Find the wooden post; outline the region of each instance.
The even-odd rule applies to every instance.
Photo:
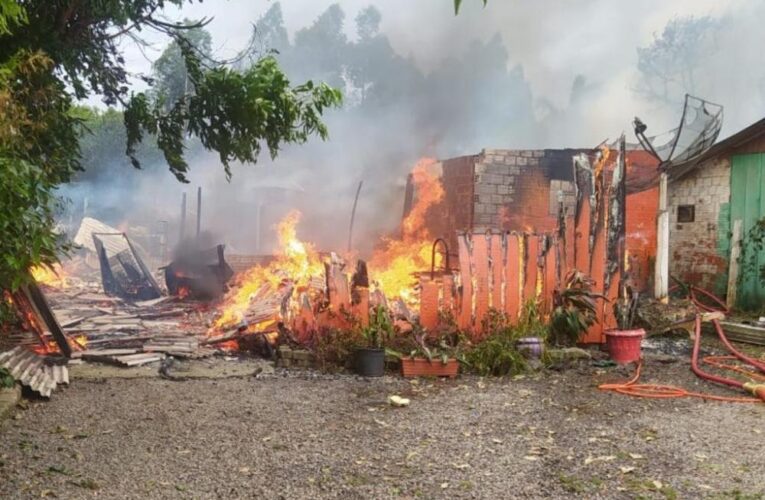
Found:
[[[659,203],[657,223],[657,248],[655,270],[655,298],[665,303],[668,299],[669,277],[669,222],[668,199],[668,176],[666,172],[660,173],[659,192]]]
[[[202,189],[200,185],[197,192],[197,209],[196,232],[196,238],[198,239],[200,235],[201,227],[201,219],[202,197]]]
[[[347,252],[350,254],[352,250],[353,234],[353,230],[356,210],[359,197],[363,185],[363,181],[360,181],[357,188],[352,209],[349,227],[348,242]]]
[[[407,179],[407,183],[406,183],[404,204],[402,220],[406,219],[410,212],[413,206],[414,200],[414,183],[413,174],[409,173]]]
[[[733,223],[731,242],[731,250],[729,263],[727,289],[726,302],[728,309],[732,309],[735,305],[737,296],[738,274],[739,270],[738,266],[741,253],[742,227],[743,223],[741,219],[736,219]]]
[[[183,241],[185,235],[186,215],[186,202],[187,200],[185,191],[182,196],[181,213],[180,223],[179,238],[179,244]]]

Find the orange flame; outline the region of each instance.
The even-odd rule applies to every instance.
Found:
[[[301,216],[299,211],[293,210],[278,223],[276,228],[279,242],[277,258],[266,266],[254,266],[238,278],[239,286],[233,290],[224,298],[222,313],[215,323],[215,327],[219,328],[231,326],[242,321],[252,301],[263,287],[267,287],[275,291],[284,280],[290,280],[298,288],[307,286],[313,276],[321,276],[324,270],[323,263],[313,246],[298,239],[296,228]]]
[[[31,274],[37,282],[54,288],[67,288],[67,276],[60,264],[56,263],[51,266],[35,266],[30,269]]]
[[[435,168],[436,160],[425,157],[417,163],[412,172],[417,198],[410,212],[403,221],[401,234],[398,238],[384,237],[381,247],[375,251],[368,265],[371,277],[388,298],[395,299],[400,297],[409,304],[415,304],[419,297],[415,290],[415,273],[429,270],[431,265],[431,248],[434,237],[426,226],[426,216],[431,208],[443,200],[444,191]]]

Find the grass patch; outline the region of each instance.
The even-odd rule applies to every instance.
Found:
[[[53,473],[65,475],[69,476],[72,475],[71,471],[67,470],[64,466],[53,465],[48,467],[47,472],[49,473]]]
[[[77,481],[71,481],[71,485],[72,484],[81,488],[90,490],[94,491],[100,489],[100,485],[96,481],[92,479],[85,478]]]

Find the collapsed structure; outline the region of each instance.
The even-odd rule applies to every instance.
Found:
[[[460,328],[480,338],[488,312],[493,308],[517,319],[524,304],[534,300],[544,315],[552,311],[554,294],[563,288],[566,274],[575,269],[590,275],[601,298],[597,305],[598,321],[581,340],[592,343],[604,342],[604,330],[614,327],[615,317],[609,303],[628,289],[649,295],[655,281],[662,215],[661,174],[667,163],[661,156],[626,142],[623,137],[615,143],[591,149],[512,150],[486,149],[477,154],[442,160],[422,159],[409,176],[400,228],[380,241],[368,261],[346,252],[321,252],[297,236],[298,212],[289,213],[278,227],[280,248],[271,256],[235,256],[236,275],[224,258],[224,246],[189,251],[163,267],[165,287],[160,286],[153,271],[144,264],[144,251],[133,245],[125,233],[86,217],[75,240],[99,260],[104,295],[91,298],[102,303],[114,296],[124,308],[103,321],[93,314],[71,318],[86,310],[64,306],[66,323],[62,331],[71,338],[55,346],[45,339],[55,332],[41,320],[36,322],[43,353],[54,349],[67,356],[113,361],[131,366],[160,359],[166,353],[189,357],[211,354],[207,346],[235,346],[236,341],[257,337],[270,346],[280,335],[297,344],[310,345],[326,329],[367,325],[371,306],[385,306],[404,328],[416,322],[435,330],[444,316],[453,317]],[[701,156],[685,156],[682,163],[673,165],[670,195],[674,236],[686,223],[688,207],[680,207],[682,190],[705,164],[717,161],[734,144],[742,151],[740,134]],[[103,331],[117,326],[120,339]],[[82,334],[77,343],[70,340],[74,334]],[[757,133],[747,132],[746,138],[760,137]],[[152,321],[161,327],[150,333]],[[673,236],[673,249],[682,240]],[[682,259],[673,258],[673,271]]]

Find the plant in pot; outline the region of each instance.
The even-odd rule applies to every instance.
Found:
[[[360,375],[370,377],[378,377],[384,375],[385,357],[385,347],[394,334],[394,325],[389,313],[385,307],[378,305],[373,308],[370,314],[369,325],[361,330],[363,340],[364,344],[356,349],[354,358],[356,372]]]
[[[459,362],[457,358],[459,347],[459,336],[442,334],[433,339],[428,339],[428,335],[420,324],[415,324],[412,333],[414,344],[408,355],[399,355],[401,361],[402,373],[404,377],[430,376],[439,377],[456,377],[459,371]]]
[[[634,328],[634,324],[637,314],[638,301],[639,295],[627,281],[621,287],[619,298],[614,305],[614,313],[618,329],[606,331],[606,345],[610,356],[613,361],[622,364],[638,361],[641,356],[641,343],[646,332],[641,328]]]
[[[562,346],[572,346],[576,344],[591,326],[597,322],[596,299],[602,299],[607,300],[603,295],[593,292],[594,280],[584,273],[574,269],[568,273],[565,279],[565,287],[561,290],[555,290],[553,296],[553,309],[550,321],[549,340],[552,344]]]

